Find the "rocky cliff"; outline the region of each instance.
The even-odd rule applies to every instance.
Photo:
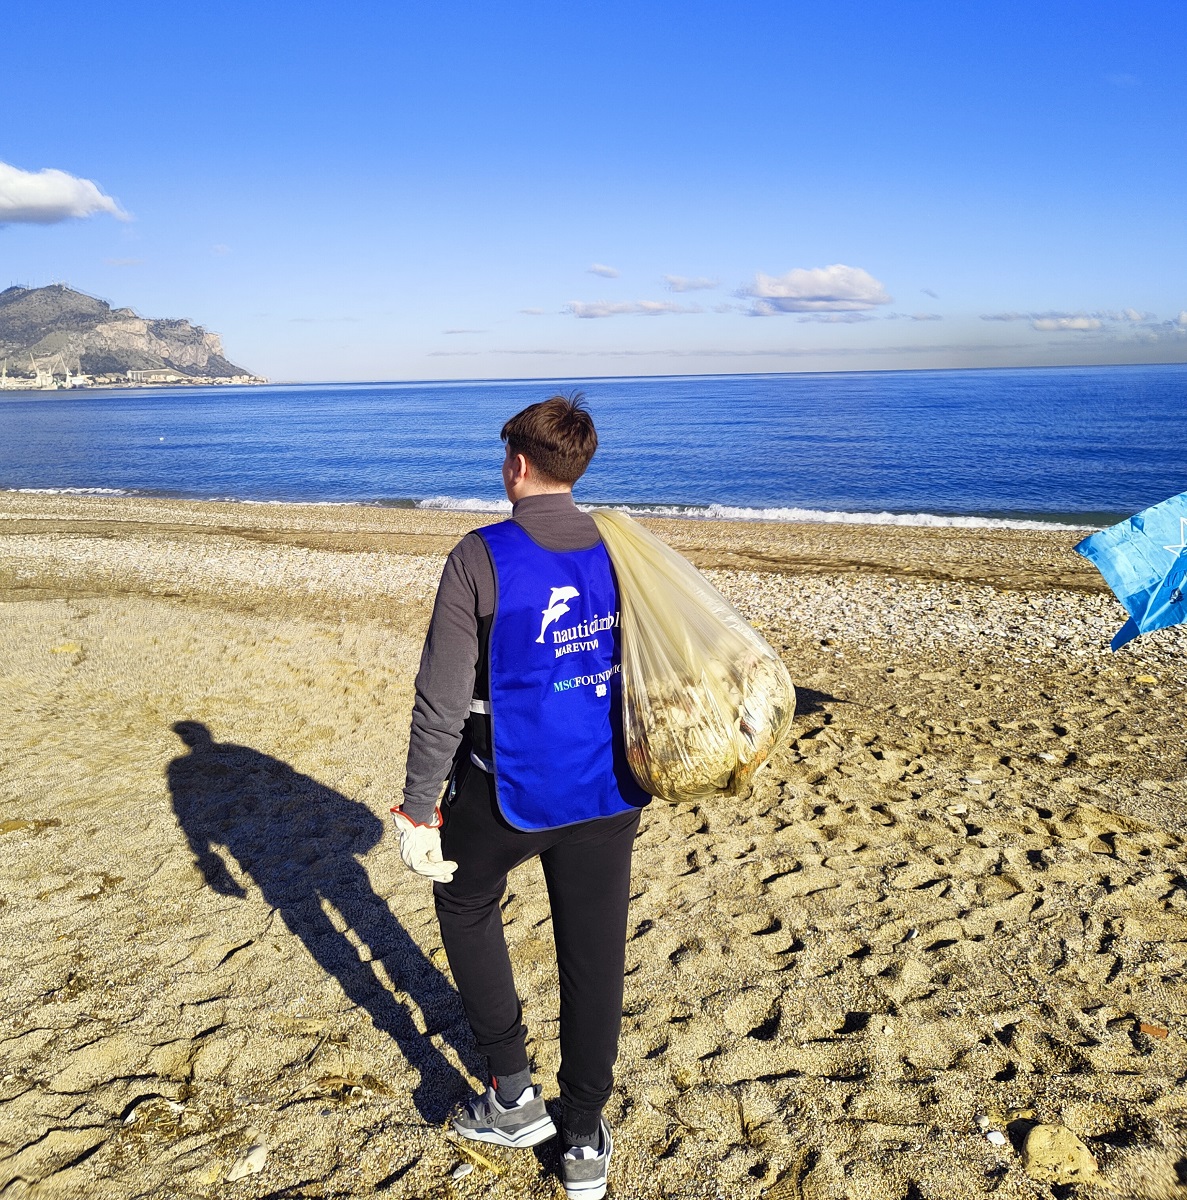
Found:
[[[10,287],[0,293],[0,359],[6,359],[8,374],[34,374],[36,369],[59,370],[90,376],[125,376],[126,372],[171,370],[182,376],[220,379],[250,374],[224,357],[220,336],[182,319],[144,319],[128,308],[113,309],[106,302],[57,284],[39,288]]]

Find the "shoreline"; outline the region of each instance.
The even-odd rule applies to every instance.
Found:
[[[1072,513],[1041,513],[1028,510],[962,513],[916,511],[815,509],[801,506],[744,506],[713,502],[704,504],[624,501],[579,501],[578,506],[587,511],[603,507],[617,508],[639,518],[779,524],[866,525],[932,528],[1051,530],[1087,533],[1124,519],[1129,515],[1098,512]],[[393,498],[324,500],[184,495],[146,490],[81,486],[0,488],[0,495],[65,496],[140,499],[201,504],[211,503],[272,506],[402,509],[497,516],[510,514],[510,502],[470,497]]]
[[[269,381],[261,379],[252,380],[242,378],[221,380],[206,378],[192,382],[181,380],[170,383],[161,382],[91,383],[80,385],[46,387],[34,385],[16,385],[11,382],[6,386],[0,387],[0,399],[8,398],[6,393],[37,394],[31,398],[41,398],[41,394],[73,393],[81,393],[81,399],[89,392],[155,389],[169,390],[201,387],[216,389],[231,387],[248,387],[269,386]]]
[[[740,569],[769,573],[872,573],[913,578],[978,582],[1001,588],[1065,587],[1080,591],[1107,593],[1106,585],[1092,566],[1071,551],[1084,530],[1029,529],[995,526],[928,526],[825,522],[752,521],[639,515],[638,519],[703,569]],[[0,533],[85,531],[89,537],[136,531],[189,532],[194,538],[214,533],[317,550],[368,550],[444,556],[463,535],[507,513],[362,504],[255,502],[0,491]]]
[[[957,1177],[970,1200],[1033,1200],[1040,1190],[1021,1163],[1021,1139],[1034,1122],[1064,1125],[1087,1145],[1098,1167],[1085,1197],[1162,1200],[1179,1189],[1187,1066],[1187,793],[1180,718],[1187,699],[1187,629],[1161,630],[1112,655],[1107,642],[1125,615],[1067,532],[662,520],[645,524],[697,563],[785,659],[798,692],[794,727],[744,796],[645,809],[635,854],[620,1060],[608,1116],[617,1142],[611,1185],[618,1200],[948,1196]],[[275,505],[0,493],[0,673],[7,709],[0,730],[0,961],[11,980],[0,1033],[0,1188],[35,1200],[211,1200],[250,1145],[267,1146],[266,1169],[234,1185],[244,1195],[452,1196],[459,1152],[440,1127],[450,1107],[482,1079],[434,921],[431,888],[403,868],[386,820],[399,795],[415,673],[444,555],[491,515],[364,506]],[[503,912],[539,1083],[555,1098],[557,980],[541,869],[530,862],[512,872]],[[558,1191],[551,1158],[482,1147],[502,1179],[479,1167],[467,1184],[548,1200]],[[1006,1138],[989,1143],[976,1117]]]

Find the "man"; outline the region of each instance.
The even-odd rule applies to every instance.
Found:
[[[521,1006],[516,992],[499,907],[511,868],[539,856],[550,900],[560,981],[562,1175],[568,1196],[595,1200],[604,1195],[613,1139],[601,1112],[611,1090],[621,1018],[631,851],[646,794],[635,783],[625,759],[622,735],[618,596],[614,572],[593,520],[575,507],[571,491],[597,450],[595,427],[578,394],[531,405],[505,423],[503,479],[513,518],[466,535],[445,565],[418,673],[403,804],[394,810],[404,863],[431,879],[444,946],[476,1042],[489,1061],[492,1081],[484,1096],[472,1099],[452,1127],[464,1137],[510,1147],[533,1146],[557,1134],[529,1068]],[[437,801],[449,776],[444,808]]]

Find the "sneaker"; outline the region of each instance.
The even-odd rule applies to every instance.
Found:
[[[501,1104],[493,1087],[488,1087],[485,1095],[468,1100],[464,1113],[453,1120],[452,1127],[456,1133],[465,1138],[511,1148],[524,1148],[537,1145],[555,1136],[558,1130],[547,1111],[538,1084],[525,1088],[514,1105],[505,1107]]]
[[[563,1155],[561,1161],[563,1182],[566,1195],[570,1200],[599,1200],[606,1195],[608,1170],[613,1147],[610,1129],[603,1118],[600,1123],[600,1148],[596,1150],[587,1146],[571,1146]]]

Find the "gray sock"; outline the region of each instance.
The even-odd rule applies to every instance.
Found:
[[[505,1107],[514,1105],[524,1090],[532,1084],[532,1075],[530,1067],[520,1071],[492,1076],[492,1080],[499,1102]]]

